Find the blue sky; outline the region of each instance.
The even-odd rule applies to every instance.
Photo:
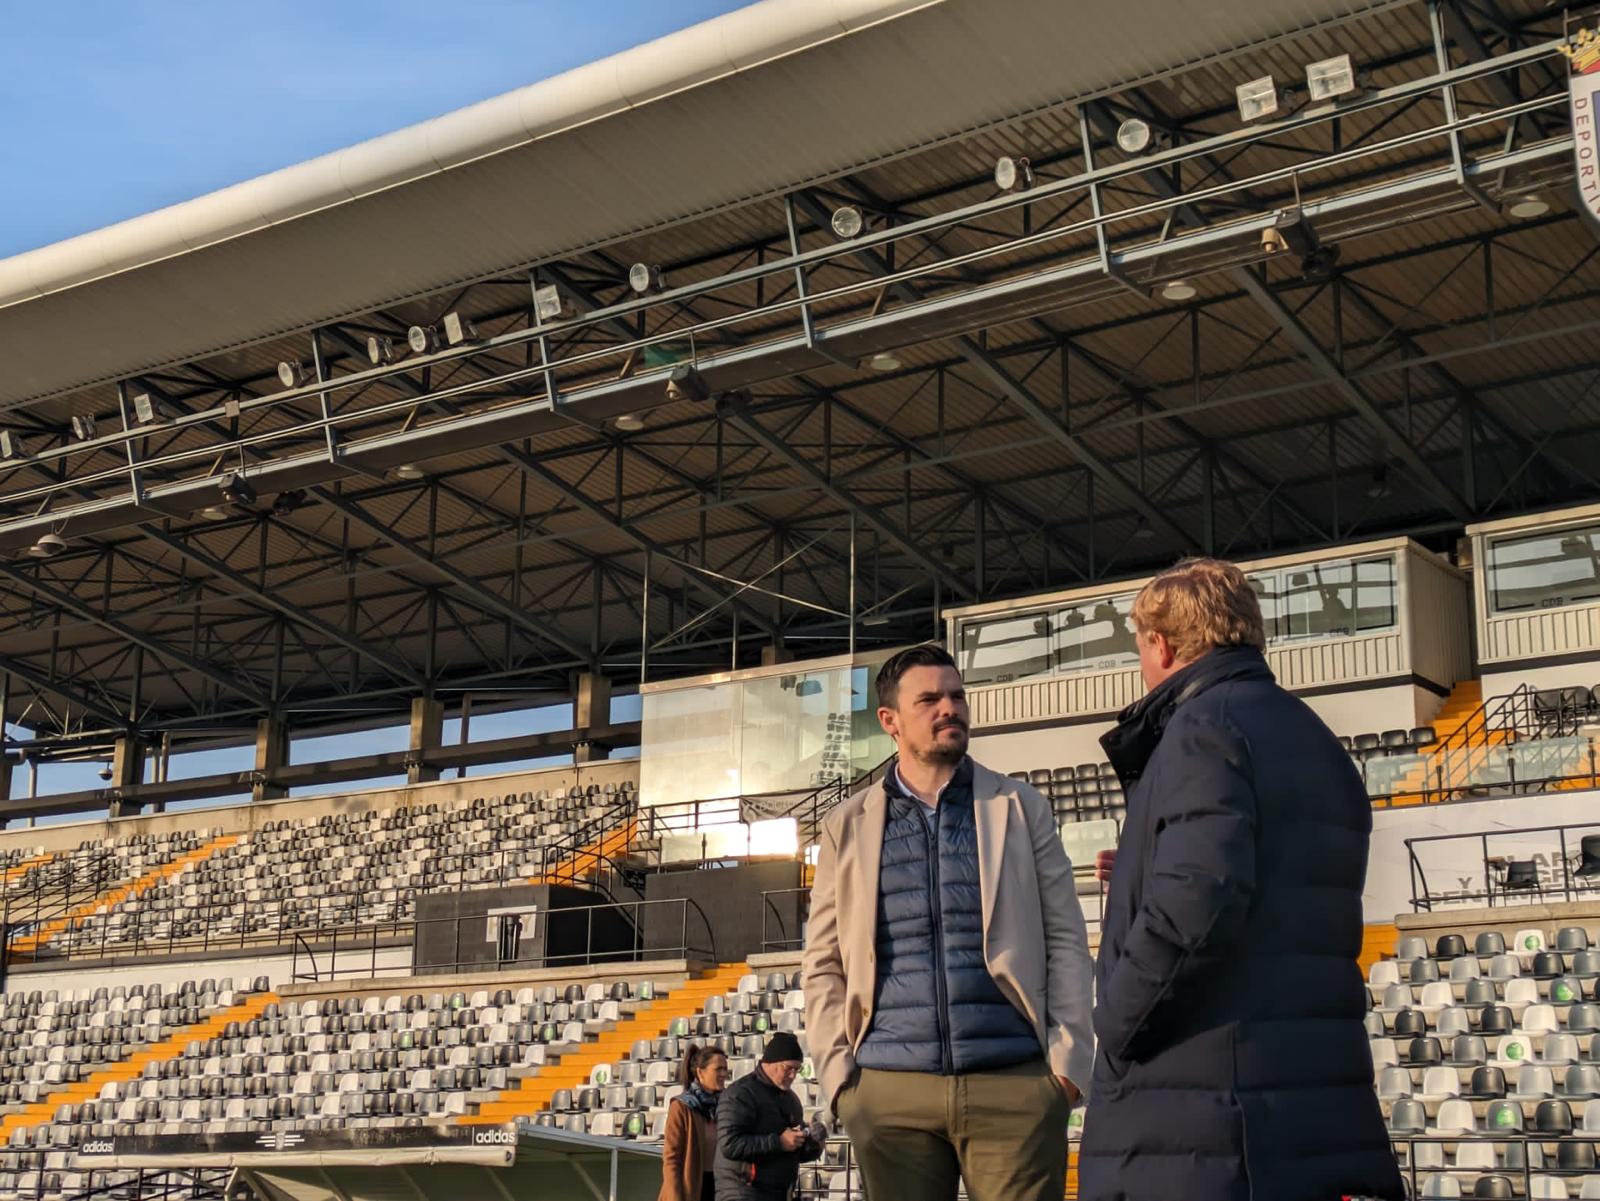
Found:
[[[247,4],[208,0],[68,0],[54,4],[4,4],[4,70],[0,72],[0,111],[8,115],[0,188],[0,258],[46,244],[198,195],[425,119],[561,72],[741,6],[738,0],[455,0],[387,0],[259,0]]]
[[[741,0],[524,0],[458,0],[457,4],[411,0],[259,0],[248,5],[211,0],[70,0],[57,4],[0,4],[5,24],[0,110],[9,116],[0,171],[0,257],[15,254],[199,195],[510,90],[739,7]],[[529,733],[570,723],[570,713],[526,711],[474,719],[473,740]],[[324,740],[295,748],[295,761],[389,749],[402,730]],[[41,771],[40,793],[100,787],[99,762],[51,765]],[[173,764],[175,777],[249,768],[252,753],[243,749],[187,756]],[[618,720],[637,719],[637,698],[619,698]],[[18,772],[15,789],[26,792],[26,772]],[[459,737],[453,722],[445,740]]]

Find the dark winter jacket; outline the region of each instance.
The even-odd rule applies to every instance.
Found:
[[[1094,1020],[1098,1047],[1080,1162],[1081,1196],[1090,1201],[1333,1201],[1344,1193],[1400,1198],[1403,1189],[1375,1096],[1363,1018],[1369,999],[1356,961],[1362,939],[1362,898],[1371,824],[1371,806],[1349,757],[1307,705],[1278,687],[1262,655],[1249,647],[1212,650],[1125,711],[1102,743],[1126,786],[1129,806],[1102,923]]]
[[[717,1201],[763,1201],[787,1197],[797,1178],[799,1163],[819,1158],[822,1147],[809,1137],[800,1151],[784,1152],[778,1143],[782,1131],[803,1124],[804,1112],[800,1100],[791,1090],[778,1088],[760,1067],[731,1084],[721,1095],[718,1105],[715,1183]]]
[[[871,1026],[856,1054],[857,1065],[866,1068],[945,1075],[999,1069],[1042,1057],[1034,1027],[1001,992],[984,962],[982,911],[970,760],[964,760],[932,810],[901,789],[893,772],[886,778],[887,811],[879,873],[875,946],[878,967]]]

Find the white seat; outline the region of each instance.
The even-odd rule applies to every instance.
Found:
[[[1530,978],[1519,977],[1506,980],[1504,992],[1504,1002],[1508,1007],[1519,1008],[1537,1004],[1540,999],[1537,981]]]
[[[1435,1174],[1424,1178],[1421,1184],[1420,1197],[1425,1201],[1443,1201],[1443,1199],[1458,1199],[1462,1197],[1460,1182],[1453,1176],[1442,1174]]]
[[[1534,955],[1547,949],[1547,939],[1544,930],[1535,928],[1525,928],[1517,931],[1507,948],[1521,959],[1530,960]]]
[[[1482,1141],[1462,1141],[1458,1145],[1455,1157],[1455,1166],[1458,1171],[1492,1171],[1497,1167],[1496,1160],[1495,1146],[1492,1142]]]
[[[1451,986],[1448,982],[1436,981],[1423,986],[1417,1006],[1424,1014],[1431,1024],[1436,1024],[1437,1017],[1440,1012],[1454,1003],[1454,994]],[[803,1008],[803,998],[800,1006],[791,1006],[786,1003],[786,1008]],[[797,993],[790,993],[792,998]]]
[[[1441,1065],[1427,1068],[1423,1076],[1420,1089],[1414,1094],[1418,1099],[1426,1101],[1440,1101],[1457,1097],[1460,1091],[1458,1072],[1455,1068]]]
[[[1400,983],[1400,977],[1398,961],[1391,959],[1380,959],[1373,962],[1369,969],[1368,983],[1375,993],[1381,994],[1381,990],[1390,985]]]
[[[1521,1023],[1522,1029],[1530,1034],[1550,1033],[1560,1030],[1560,1025],[1553,1006],[1541,1003],[1528,1006],[1523,1015]]]
[[[1564,1201],[1571,1196],[1564,1178],[1547,1175],[1533,1175],[1529,1183],[1529,1201],[1553,1201],[1557,1199]]]
[[[1442,1135],[1464,1135],[1473,1133],[1477,1130],[1472,1104],[1464,1100],[1453,1098],[1441,1103],[1432,1129],[1434,1133]]]

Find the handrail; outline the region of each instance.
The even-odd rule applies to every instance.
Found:
[[[1548,893],[1557,892],[1564,901],[1572,901],[1575,894],[1600,894],[1600,879],[1590,883],[1576,879],[1567,834],[1574,831],[1600,832],[1600,821],[1469,831],[1408,837],[1404,841],[1410,866],[1413,910],[1432,912],[1435,901],[1481,901],[1493,908],[1497,894],[1503,898],[1511,891],[1502,880],[1497,890],[1492,868],[1510,861],[1508,857],[1490,855],[1490,841],[1546,834],[1555,834],[1555,846],[1541,849],[1556,851],[1555,858],[1560,864],[1560,880],[1547,886],[1540,882],[1516,891],[1525,891],[1543,900]],[[1482,890],[1468,890],[1436,897],[1427,886],[1425,870],[1417,849],[1424,844],[1477,841],[1484,886]],[[1421,894],[1416,890],[1419,880],[1423,886]]]

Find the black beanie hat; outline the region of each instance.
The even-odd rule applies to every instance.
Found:
[[[775,1032],[767,1043],[760,1062],[767,1063],[794,1061],[803,1061],[804,1056],[798,1041],[794,1034],[786,1031]]]

